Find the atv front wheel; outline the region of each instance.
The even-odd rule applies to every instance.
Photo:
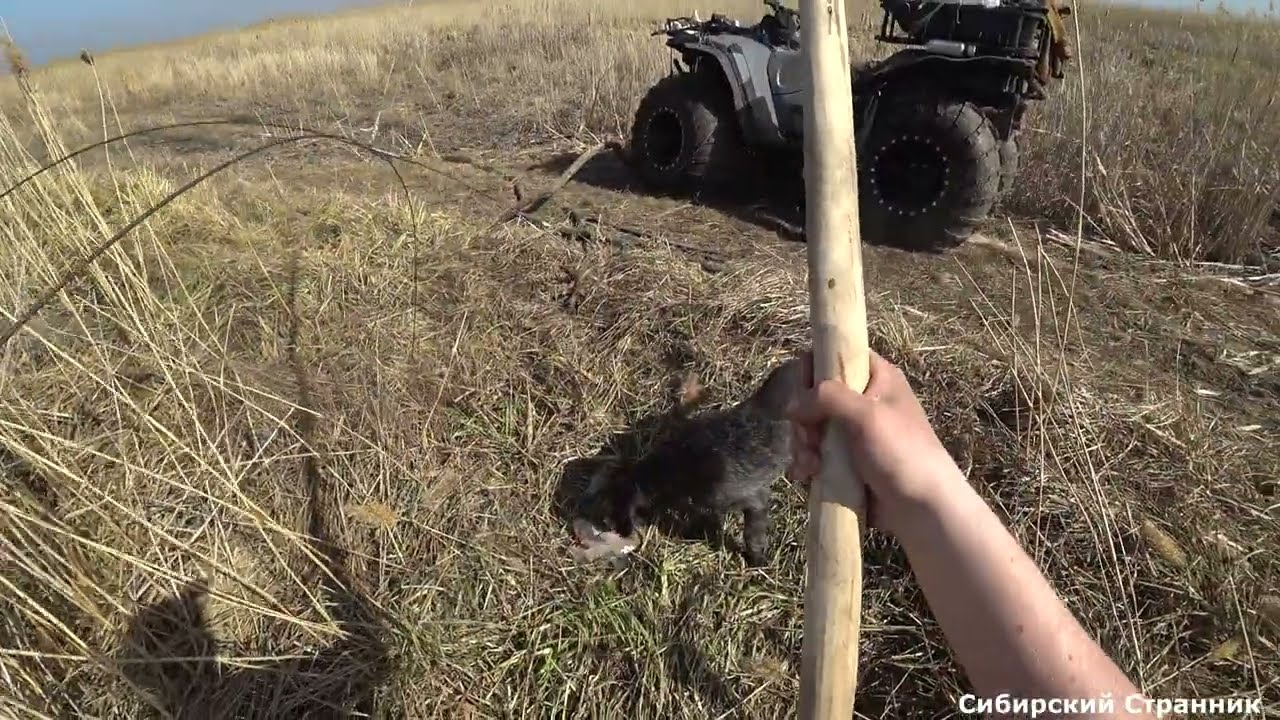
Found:
[[[986,218],[998,196],[1002,170],[999,143],[990,123],[972,104],[951,100],[915,100],[890,100],[877,109],[865,146],[859,148],[860,213],[864,238],[870,242],[911,248],[939,250],[960,245],[969,238],[977,223]]]
[[[641,102],[634,118],[631,140],[631,157],[641,178],[654,189],[670,192],[690,192],[705,189],[716,189],[736,178],[742,146],[735,123],[732,100],[717,71],[706,66],[692,71],[673,74],[657,82]]]

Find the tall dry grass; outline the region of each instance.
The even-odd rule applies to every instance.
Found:
[[[1203,260],[1264,263],[1280,249],[1280,114],[1276,110],[1274,59],[1280,51],[1280,23],[1205,13],[1181,14],[1085,6],[1079,13],[1082,79],[1077,68],[1033,120],[1021,182],[1011,210],[1070,226],[1083,199],[1087,232],[1099,235],[1127,250],[1184,261]]]

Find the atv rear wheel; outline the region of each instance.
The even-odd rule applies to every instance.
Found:
[[[718,189],[736,177],[742,146],[733,115],[733,103],[716,69],[704,65],[692,71],[671,74],[654,85],[640,103],[633,122],[631,141],[631,157],[641,178],[655,189],[671,192],[689,192],[707,189]]]
[[[865,146],[859,148],[860,213],[864,238],[869,242],[921,249],[939,250],[960,245],[970,237],[977,223],[985,219],[997,199],[1001,177],[1000,145],[989,121],[972,104],[946,99],[889,100],[877,110]]]

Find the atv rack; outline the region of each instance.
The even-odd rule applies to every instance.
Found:
[[[884,13],[878,40],[894,44],[922,46],[931,51],[955,57],[1001,57],[1028,61],[1032,64],[1047,53],[1051,39],[1048,0],[880,0]]]

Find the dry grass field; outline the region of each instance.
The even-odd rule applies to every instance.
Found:
[[[617,161],[602,156],[533,215],[495,225],[519,185],[527,195],[547,186],[584,147],[624,133],[639,96],[667,65],[653,22],[694,8],[669,0],[632,7],[579,0],[419,0],[412,5],[289,20],[0,77],[0,332],[64,277],[73,278],[0,351],[0,717],[512,717],[779,717],[794,714],[801,618],[804,496],[781,481],[770,566],[752,571],[734,551],[650,533],[625,569],[577,565],[568,553],[567,507],[597,463],[634,455],[659,431],[679,386],[697,378],[706,404],[733,400],[808,336],[803,244],[759,213],[646,196]],[[1280,243],[1280,120],[1274,102],[1280,27],[1267,21],[1082,7],[1073,34],[1079,60],[1033,116],[1021,184],[980,241],[943,256],[867,248],[867,286],[874,347],[903,365],[970,481],[995,504],[1085,624],[1152,697],[1261,697],[1269,718],[1280,714],[1280,293],[1266,281]],[[894,543],[874,533],[867,543],[859,717],[955,717],[965,686]],[[158,124],[220,118],[238,122],[153,132],[92,150],[6,193],[45,162],[105,137]],[[113,245],[103,242],[193,178],[261,144],[284,140],[179,195]],[[874,12],[851,6],[855,52],[871,56]],[[267,123],[309,127],[381,148],[403,160],[332,140],[307,138]],[[763,6],[728,0],[712,9],[751,19]]]

